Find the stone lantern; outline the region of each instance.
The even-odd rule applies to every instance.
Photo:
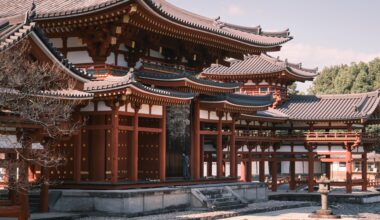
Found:
[[[323,174],[317,182],[319,185],[319,189],[318,191],[321,195],[321,209],[317,211],[310,215],[308,216],[311,218],[316,218],[331,219],[335,219],[342,218],[338,215],[334,215],[332,212],[332,210],[328,209],[328,194],[330,190],[330,181],[327,177],[326,174]]]

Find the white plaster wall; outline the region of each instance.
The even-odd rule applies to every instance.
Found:
[[[58,48],[63,48],[63,42],[62,38],[51,38],[49,39],[50,41],[53,45],[53,47]]]
[[[345,152],[344,148],[341,146],[332,146],[331,148],[331,152]]]
[[[150,56],[155,58],[164,59],[165,57],[160,53],[158,52],[160,51],[157,51],[150,49]]]
[[[276,151],[279,152],[291,152],[291,146],[282,146]]]
[[[308,152],[305,148],[304,146],[294,146],[294,152]]]
[[[88,105],[80,109],[81,112],[90,111],[91,112],[95,110],[94,105],[93,101],[92,103],[91,101]]]
[[[93,63],[93,60],[89,55],[88,51],[71,51],[67,53],[67,59],[71,61],[73,64],[88,63]]]
[[[203,119],[208,119],[208,111],[206,110],[200,110],[200,118]]]
[[[110,107],[106,106],[106,105],[104,101],[100,101],[96,104],[98,104],[97,108],[98,106],[98,111],[111,111],[112,109]]]
[[[131,103],[128,103],[127,106],[127,112],[134,113],[134,109],[132,108]]]
[[[108,64],[113,65],[117,64],[115,62],[115,55],[112,51],[109,56],[107,58],[105,63]]]
[[[123,54],[118,54],[117,61],[117,65],[119,66],[128,67],[128,63],[125,59]]]
[[[149,105],[147,104],[142,104],[141,106],[141,110],[140,108],[139,113],[144,114],[149,114]]]
[[[218,120],[218,119],[217,115],[215,111],[210,111],[210,119],[214,120]]]
[[[162,115],[163,113],[163,107],[158,105],[154,105],[151,107],[151,111],[152,115]]]
[[[88,46],[84,43],[82,43],[82,40],[78,37],[70,37],[68,38],[67,39],[67,46],[68,48],[73,47],[81,47]]]
[[[124,45],[126,44],[120,44],[119,46],[119,50],[122,51],[128,51],[128,48]]]
[[[316,150],[313,151],[315,152],[329,152],[328,146],[318,146]]]
[[[290,172],[289,173],[290,169],[290,161],[281,161],[281,173],[284,174],[289,174]]]
[[[298,174],[304,174],[308,173],[308,162],[304,161],[296,161],[295,164],[295,173]]]

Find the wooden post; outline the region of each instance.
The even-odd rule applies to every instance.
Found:
[[[73,160],[74,165],[73,172],[73,178],[76,183],[79,183],[81,180],[81,174],[82,154],[82,129],[80,128],[77,134],[73,137],[74,145],[74,150],[73,154],[74,162]],[[81,123],[82,122],[82,118],[80,114],[76,114],[75,116],[74,114],[74,120]]]
[[[223,157],[222,136],[222,117],[224,116],[224,112],[218,112],[218,120],[217,129],[218,133],[217,138],[217,150],[216,148],[217,154],[217,177],[219,178],[223,177],[223,166],[222,161],[223,163]]]
[[[139,124],[138,126],[139,121],[139,117],[138,113],[141,107],[139,103],[133,103],[134,112],[133,121],[133,127],[132,142],[132,146],[131,146],[129,158],[130,158],[130,175],[129,177],[130,181],[138,181],[138,156],[139,136],[139,130],[138,132]]]
[[[368,178],[367,175],[367,153],[365,150],[364,153],[362,155],[362,161],[361,165],[362,177],[363,182],[362,185],[362,191],[367,191]]]
[[[163,106],[163,110],[161,122],[161,127],[162,131],[160,137],[159,159],[159,173],[160,181],[162,181],[162,182],[166,180],[166,116],[167,118],[166,111],[166,106]]]
[[[272,156],[272,168],[271,172],[272,170],[271,176],[272,174],[272,192],[276,192],[277,190],[277,160],[274,154]]]
[[[331,179],[331,163],[327,162],[325,163],[326,165],[326,177],[329,179]],[[326,158],[331,158],[330,155],[326,155]]]
[[[247,172],[246,177],[246,181],[248,182],[252,182],[252,148],[250,147],[249,146],[248,159],[246,166],[246,170]]]
[[[290,190],[295,190],[296,188],[296,182],[295,167],[295,160],[291,160],[290,163],[290,181],[289,186]],[[293,156],[292,159],[295,159]]]
[[[191,175],[193,179],[199,179],[200,177],[200,104],[197,100],[194,103],[194,113],[193,140],[193,146],[191,149],[191,159],[192,157],[191,164]]]
[[[119,115],[118,110],[119,112],[119,105],[114,105],[116,106],[112,106],[111,121],[111,182],[113,183],[117,183],[118,181],[118,171],[119,171],[118,167],[119,161],[118,162],[119,144]]]
[[[236,152],[235,138],[236,136],[235,118],[233,118],[231,126],[231,130],[230,145],[230,176],[234,178],[237,178],[237,173]]]
[[[40,195],[40,212],[45,213],[49,211],[49,179],[50,169],[46,167],[42,167],[42,171],[43,183],[41,184]]]
[[[106,129],[98,129],[100,130],[95,130],[91,131],[92,136],[91,139],[91,148],[90,153],[91,151],[90,164],[90,172],[91,180],[94,181],[105,181],[105,179],[106,149],[105,144],[106,146],[105,135]],[[96,124],[105,126],[105,116],[103,115],[96,115],[92,116],[95,117]]]
[[[7,169],[8,175],[8,186],[9,184],[8,193],[8,198],[11,202],[13,206],[16,202],[17,196],[15,188],[17,171],[17,166],[16,168],[15,164],[12,163],[8,165],[8,171]],[[17,157],[16,153],[8,153],[6,159],[8,160],[12,160],[16,161]]]
[[[352,193],[352,153],[351,149],[352,150],[350,145],[346,143],[346,192],[348,193]]]
[[[314,192],[314,156],[313,149],[312,145],[308,145],[308,192]]]
[[[200,163],[200,175],[202,179],[204,176],[204,135],[201,135],[200,138],[200,155],[201,153],[200,158],[201,156],[200,160],[201,158]]]

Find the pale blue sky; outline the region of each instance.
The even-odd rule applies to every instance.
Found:
[[[380,55],[380,1],[374,0],[255,0],[168,0],[172,3],[187,10],[212,18],[220,16],[222,21],[248,26],[255,26],[260,25],[265,30],[281,30],[289,28],[294,39],[285,45],[280,53],[274,54],[293,62],[302,62],[304,67],[313,67],[317,66],[321,69],[325,66],[337,64],[348,63],[355,61],[368,61]],[[300,85],[300,90],[304,90],[308,85]]]

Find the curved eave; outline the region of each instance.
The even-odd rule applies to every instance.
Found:
[[[251,119],[261,121],[268,121],[281,122],[285,122],[289,119],[288,118],[278,117],[262,116],[258,115],[242,114],[241,114],[239,118],[242,119]]]
[[[268,49],[278,47],[287,42],[293,39],[289,37],[277,43],[270,44],[266,44],[247,39],[243,37],[235,36],[233,34],[229,34],[223,31],[215,32],[208,28],[200,25],[196,25],[185,22],[168,15],[164,13],[154,5],[150,4],[145,0],[137,0],[144,8],[155,15],[159,17],[167,22],[173,23],[179,26],[190,30],[204,33],[223,38],[223,39],[243,44],[247,46],[265,49]]]
[[[287,67],[286,70],[286,72],[290,75],[294,77],[298,80],[308,81],[312,81],[314,78],[318,76],[318,73],[315,73],[305,72],[305,74],[302,74],[302,70],[298,70],[290,67]]]
[[[33,41],[38,45],[49,59],[56,64],[69,75],[75,79],[79,81],[84,83],[89,82],[89,80],[79,76],[70,70],[59,60],[58,60],[46,46],[38,36],[33,32],[31,32],[30,36]]]
[[[250,113],[262,110],[266,110],[270,105],[263,105],[259,106],[245,105],[238,104],[225,100],[220,101],[216,101],[200,100],[200,102],[204,108],[208,108],[223,109],[231,111],[244,112]]]
[[[218,86],[207,84],[203,84],[192,80],[185,77],[181,78],[173,79],[161,79],[150,77],[142,76],[137,77],[143,82],[144,82],[158,86],[162,86],[177,87],[179,86],[188,87],[192,89],[203,91],[218,92],[234,92],[236,88],[237,90],[240,86],[226,87]]]

